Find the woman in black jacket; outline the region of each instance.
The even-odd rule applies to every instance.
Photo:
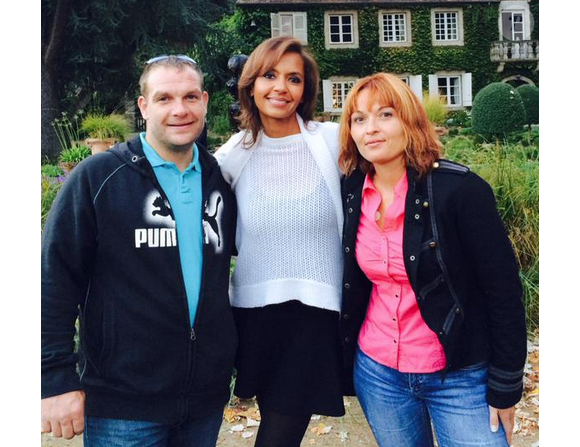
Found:
[[[344,173],[343,194],[345,221],[343,247],[345,258],[341,331],[348,379],[354,370],[354,388],[380,446],[433,446],[432,424],[441,447],[473,445],[502,446],[510,444],[516,404],[521,398],[526,349],[525,318],[517,263],[490,186],[466,167],[440,158],[441,146],[420,102],[404,82],[391,74],[379,73],[360,80],[349,93],[341,120],[341,153],[339,162]]]

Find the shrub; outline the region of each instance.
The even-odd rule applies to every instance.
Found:
[[[477,133],[494,136],[498,139],[515,130],[519,129],[525,122],[525,111],[521,97],[513,87],[505,83],[492,83],[480,90],[475,97],[473,102],[472,113],[473,130]]]
[[[123,115],[117,114],[104,115],[100,114],[88,114],[82,121],[81,128],[90,138],[103,139],[113,138],[119,141],[125,141],[125,136],[132,131],[129,124]]]
[[[526,117],[525,122],[529,126],[539,123],[539,90],[536,86],[530,85],[522,85],[515,89],[521,96],[524,107],[526,113]]]
[[[208,113],[207,111],[209,129],[213,134],[222,135],[229,135],[232,131],[232,127],[229,118],[229,107],[234,101],[233,96],[225,90],[221,90],[211,95],[208,106]]]
[[[91,155],[91,150],[88,146],[84,145],[77,145],[70,148],[64,150],[60,152],[59,161],[62,163],[78,163]]]
[[[460,110],[456,111],[450,112],[449,113],[450,118],[447,120],[447,124],[452,126],[467,127],[471,127],[471,112],[464,110]]]
[[[47,217],[53,202],[55,199],[60,188],[62,183],[54,179],[44,175],[41,175],[41,232],[43,228]]]
[[[438,125],[442,125],[445,121],[448,115],[448,111],[444,101],[438,96],[429,96],[428,94],[424,94],[423,100],[423,104],[425,108],[428,118],[433,124]]]
[[[41,175],[44,176],[52,178],[56,178],[63,175],[64,173],[60,167],[56,165],[48,164],[44,164],[46,165],[41,165]]]

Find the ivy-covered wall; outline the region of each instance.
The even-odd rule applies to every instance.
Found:
[[[506,63],[503,72],[498,73],[498,63],[490,60],[490,50],[492,42],[499,40],[499,3],[475,4],[457,4],[463,11],[464,46],[433,46],[431,34],[431,8],[443,5],[435,3],[429,5],[408,5],[400,8],[411,10],[412,42],[411,47],[387,48],[379,47],[379,25],[378,16],[380,8],[372,6],[358,7],[353,5],[325,6],[285,5],[281,6],[261,5],[259,9],[238,6],[240,31],[247,37],[245,51],[248,55],[253,48],[263,40],[270,37],[270,13],[284,11],[307,11],[308,35],[308,46],[319,65],[322,80],[334,76],[346,76],[361,77],[380,71],[423,75],[423,90],[428,91],[428,75],[441,71],[463,71],[472,73],[472,90],[474,95],[487,84],[498,81],[516,73],[528,77],[538,84],[537,63]],[[358,9],[359,48],[354,49],[325,49],[324,12],[329,9],[336,11]],[[532,31],[532,39],[539,39],[539,2],[533,1],[530,5],[535,26]],[[253,19],[257,26],[252,30],[249,25]]]

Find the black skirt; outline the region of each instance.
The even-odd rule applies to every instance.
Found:
[[[241,398],[251,398],[256,396],[261,408],[293,416],[316,414],[331,416],[341,416],[345,414],[343,402],[341,382],[342,356],[338,330],[339,316],[338,312],[307,306],[297,300],[258,308],[233,308],[239,337],[239,344],[236,361],[237,376],[234,393]]]

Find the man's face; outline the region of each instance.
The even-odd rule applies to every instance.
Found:
[[[203,130],[207,110],[208,94],[202,90],[200,76],[194,69],[187,67],[180,69],[174,67],[160,66],[152,69],[147,80],[147,95],[138,97],[138,105],[146,122],[146,139],[156,151],[182,152],[190,149]]]

